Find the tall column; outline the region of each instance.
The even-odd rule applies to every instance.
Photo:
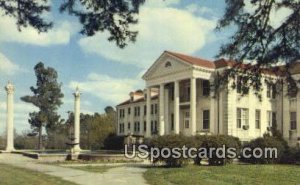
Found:
[[[80,151],[81,150],[80,147],[80,96],[81,94],[78,87],[77,86],[75,94],[74,92],[73,94],[75,99],[74,106],[74,142],[79,144],[74,146],[74,150],[76,151]]]
[[[164,84],[160,84],[159,100],[159,122],[160,126],[159,127],[159,135],[164,135],[165,131],[165,122],[164,118],[165,120],[164,101]]]
[[[190,99],[190,116],[191,130],[191,134],[194,135],[196,134],[196,78],[192,77],[190,81],[191,86]]]
[[[14,113],[14,96],[13,98],[15,88],[14,87],[11,82],[8,82],[7,87],[6,85],[5,89],[7,92],[7,117],[6,134],[7,139],[6,144],[6,151],[8,152],[12,152],[14,149],[14,127],[13,123]]]
[[[149,87],[147,88],[146,101],[146,132],[145,137],[151,137],[151,88]]]
[[[217,96],[215,96],[215,92],[216,93],[214,88],[210,88],[210,116],[209,131],[214,134],[219,134],[218,131],[218,118],[220,115],[220,114],[217,109],[217,102],[218,104]],[[210,85],[213,85],[214,81],[212,78],[210,81]],[[250,115],[254,115],[255,113],[254,114],[250,114]]]
[[[180,99],[179,98],[179,81],[175,81],[174,84],[174,132],[175,134],[179,134],[180,131],[179,120],[180,119],[179,112],[180,109],[179,108]]]
[[[170,130],[170,125],[169,114],[170,116],[169,111],[169,89],[167,89],[169,88],[165,89],[165,99],[164,97],[165,101],[165,134],[169,134]]]

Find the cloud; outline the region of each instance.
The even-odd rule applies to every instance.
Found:
[[[8,16],[1,16],[0,21],[0,42],[12,42],[16,43],[29,44],[41,46],[45,46],[63,44],[68,44],[70,40],[71,35],[76,32],[77,29],[74,29],[74,26],[70,23],[66,21],[62,22],[57,22],[57,24],[55,24],[53,28],[46,33],[39,33],[32,27],[28,27],[24,28],[23,27],[21,32],[18,31],[16,24],[16,20]],[[0,11],[0,15],[2,15],[1,13]],[[75,28],[77,27],[76,25]]]
[[[270,25],[274,27],[274,28],[278,28],[287,18],[292,12],[292,10],[287,8],[281,8],[277,9],[276,7],[273,7],[270,14]],[[254,13],[255,10],[258,5],[255,5],[251,4],[250,0],[246,1],[245,2],[245,11],[250,13]]]
[[[115,43],[107,41],[108,33],[99,33],[92,37],[80,39],[79,44],[83,51],[87,53],[93,53],[106,58],[107,59],[123,63],[135,65],[142,68],[150,67],[148,66],[165,50],[179,51],[184,53],[191,54],[202,48],[207,42],[208,35],[213,35],[212,32],[216,24],[216,20],[210,20],[196,16],[190,12],[165,5],[163,6],[154,6],[147,4],[141,9],[139,16],[139,24],[132,28],[135,30],[139,30],[139,34],[136,43],[128,45],[125,49],[120,49],[115,46]]]
[[[4,54],[0,52],[0,71],[2,74],[11,75],[16,74],[14,73],[22,71],[20,67],[16,64],[9,60]]]
[[[192,13],[196,14],[205,15],[205,14],[208,15],[213,15],[216,13],[213,10],[205,6],[200,6],[197,2],[197,5],[195,2],[194,4],[190,4],[185,7],[186,9],[187,10]]]
[[[88,93],[97,97],[102,100],[115,104],[117,104],[129,98],[128,97],[129,92],[136,90],[139,87],[141,87],[141,81],[136,79],[122,78],[116,78],[106,75],[102,75],[94,73],[90,73],[85,81],[81,82],[75,81],[70,81],[69,86],[72,90],[78,86],[80,86],[79,87],[83,93]]]

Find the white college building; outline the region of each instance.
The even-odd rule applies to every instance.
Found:
[[[219,93],[219,96],[215,96],[212,89],[215,75],[232,66],[232,62],[222,59],[215,61],[210,61],[173,52],[165,51],[154,63],[143,76],[146,83],[146,88],[144,91],[140,90],[130,93],[130,98],[117,106],[118,116],[118,135],[144,137],[151,137],[152,135],[177,134],[193,135],[200,134],[221,134],[239,137],[241,141],[248,141],[269,132],[273,123],[276,123],[277,127],[282,133],[285,139],[292,145],[296,145],[300,137],[300,126],[297,125],[297,121],[300,120],[300,99],[299,94],[295,97],[287,96],[286,86],[279,94],[273,93],[275,86],[271,87],[263,82],[262,95],[260,100],[251,89],[247,95],[242,96],[238,88],[232,89],[230,81],[227,87]],[[300,78],[300,70],[295,70],[293,77]],[[279,78],[279,77],[266,74],[262,78]]]

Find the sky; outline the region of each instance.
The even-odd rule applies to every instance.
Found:
[[[146,4],[142,6],[139,16],[139,23],[131,28],[139,32],[136,43],[131,43],[124,49],[120,49],[113,43],[107,41],[108,33],[98,33],[92,37],[85,37],[80,34],[80,25],[77,19],[66,14],[59,14],[57,1],[51,0],[52,11],[44,16],[54,21],[54,28],[46,33],[38,34],[33,28],[29,27],[19,32],[15,24],[15,20],[8,17],[0,17],[0,24],[0,134],[5,131],[6,119],[6,94],[4,87],[10,79],[16,87],[15,96],[15,115],[14,119],[15,129],[20,133],[31,128],[28,123],[28,113],[37,110],[33,105],[21,102],[20,97],[32,94],[29,88],[35,85],[36,81],[33,68],[40,61],[46,65],[55,68],[58,73],[58,81],[62,83],[63,99],[64,104],[60,107],[59,112],[63,118],[67,117],[67,111],[73,110],[73,93],[78,85],[82,93],[81,100],[81,112],[90,114],[103,112],[106,106],[114,106],[129,98],[129,93],[137,89],[143,89],[145,85],[141,77],[145,72],[164,50],[174,51],[200,57],[201,58],[214,60],[221,44],[226,43],[234,30],[230,28],[218,33],[215,29],[218,19],[222,17],[225,9],[225,0],[147,0]]]

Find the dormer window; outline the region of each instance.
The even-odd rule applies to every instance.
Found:
[[[165,67],[168,68],[172,66],[171,61],[170,63],[169,61],[165,63]]]

